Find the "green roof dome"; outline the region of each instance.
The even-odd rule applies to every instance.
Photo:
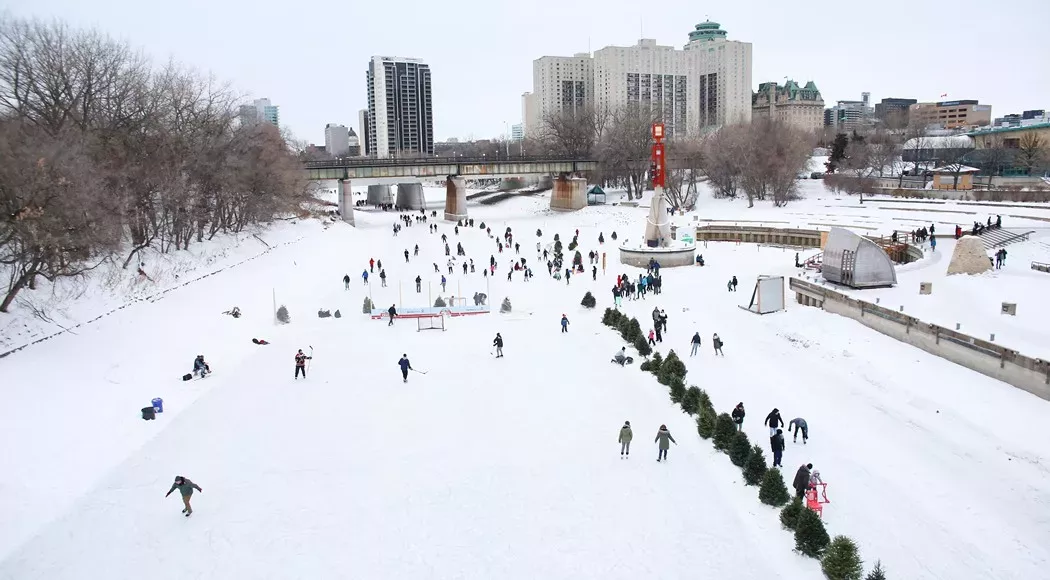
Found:
[[[695,30],[689,33],[689,38],[690,42],[697,41],[710,41],[718,39],[725,39],[728,31],[722,30],[719,23],[709,20],[695,25]]]

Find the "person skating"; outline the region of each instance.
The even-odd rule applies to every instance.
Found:
[[[447,280],[445,276],[443,275],[442,275],[440,283],[442,288],[443,293],[446,289]]]
[[[183,476],[180,475],[175,477],[174,482],[168,492],[165,495],[165,499],[178,488],[184,504],[183,514],[188,518],[193,512],[190,502],[194,489],[201,492],[203,491],[201,487]]]
[[[766,416],[763,424],[768,426],[770,430],[770,436],[772,437],[780,427],[784,427],[784,423],[780,414],[779,409],[775,408]]]
[[[732,284],[732,280],[728,280],[730,281],[727,281],[727,290],[728,292],[732,292],[733,290]]]
[[[560,321],[561,327],[561,332],[563,333],[567,333],[568,331],[567,329],[569,324],[569,320],[568,320],[566,315],[564,314],[563,314]]]
[[[736,276],[733,276],[731,280],[732,290],[733,292],[737,291],[738,281]]]
[[[697,351],[701,344],[701,337],[697,331],[691,339],[691,356],[696,356]]]
[[[417,275],[416,279],[415,280],[416,289],[417,293],[421,293],[421,280],[422,282],[421,276]]]
[[[782,467],[782,456],[785,444],[781,428],[777,430],[770,438],[771,449],[773,454],[773,467]]]
[[[349,288],[350,278],[348,274],[346,274],[343,279],[344,283],[344,290],[348,290]]]
[[[401,358],[398,363],[401,369],[403,377],[403,382],[407,383],[408,371],[412,368],[406,352]]]
[[[796,493],[796,497],[803,498],[810,484],[811,470],[813,466],[811,463],[801,465],[797,471],[793,481],[793,487]]]
[[[597,266],[592,266],[592,280],[595,281],[596,281],[597,271]]]
[[[736,426],[738,431],[742,431],[742,425],[746,414],[743,402],[739,402],[737,406],[732,410],[731,416]]]
[[[794,427],[794,431],[793,442],[797,443],[797,439],[800,431],[801,431],[804,445],[808,440],[808,425],[804,418],[799,417],[791,420],[788,424],[788,431],[792,433],[792,427]]]
[[[203,379],[210,371],[210,366],[205,362],[204,355],[199,355],[194,359],[193,371],[193,375],[198,375]]]
[[[389,320],[388,322],[388,326],[392,326],[397,315],[397,311],[394,304],[392,304],[387,311]]]
[[[619,434],[618,441],[621,445],[621,460],[625,457],[629,457],[629,452],[630,444],[633,438],[633,433],[629,421],[625,421],[624,425],[621,428]]]
[[[306,361],[313,358],[310,356],[305,355],[301,348],[300,348],[295,356],[295,364],[296,368],[295,373],[295,379],[297,380],[301,371],[304,380],[306,377]]]
[[[374,272],[375,261],[372,257],[369,261],[369,270]]]
[[[677,443],[666,427],[666,425],[661,425],[654,439],[654,442],[658,442],[658,457],[657,461],[666,460],[669,447],[669,442]]]
[[[504,356],[502,350],[504,343],[500,333],[497,333],[495,338],[493,342],[493,346],[495,347],[496,354],[496,358],[500,358]]]
[[[362,276],[363,284],[366,285],[368,284],[368,279],[369,273],[366,269],[362,272]]]
[[[712,342],[715,354],[715,355],[719,355],[724,356],[724,353],[722,352],[722,348],[724,344],[716,332],[712,337]]]

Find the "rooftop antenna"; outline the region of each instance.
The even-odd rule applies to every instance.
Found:
[[[640,34],[639,39],[645,38],[644,37],[643,17],[640,14],[639,18]]]

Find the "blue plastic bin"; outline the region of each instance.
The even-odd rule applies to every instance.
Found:
[[[162,398],[155,398],[151,401],[154,409],[156,413],[163,413],[163,402]]]

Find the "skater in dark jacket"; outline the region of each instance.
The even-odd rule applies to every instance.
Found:
[[[401,358],[398,363],[401,369],[403,377],[403,382],[407,383],[408,371],[412,368],[406,352]]]
[[[300,348],[295,356],[295,363],[296,367],[295,374],[295,379],[298,379],[300,372],[301,372],[304,379],[306,378],[306,369],[305,367],[307,359],[308,360],[313,358],[302,353],[304,352]]]
[[[770,430],[770,436],[773,437],[779,428],[784,426],[784,423],[778,409],[774,408],[767,416],[764,421],[764,425],[768,426]]]
[[[184,507],[182,512],[188,518],[192,513],[192,509],[190,502],[194,489],[201,492],[204,491],[199,486],[183,476],[176,476],[173,484],[164,497],[167,497],[178,488],[183,499]]]
[[[697,331],[691,339],[691,352],[690,356],[695,356],[699,347],[701,343],[701,337]]]
[[[796,497],[802,498],[809,487],[811,474],[812,464],[808,463],[800,466],[793,480],[793,487],[796,492]]]
[[[785,444],[781,429],[777,429],[774,435],[770,439],[771,448],[773,455],[773,467],[782,467],[782,455]]]
[[[343,279],[344,283],[344,290],[348,290],[350,282],[350,278],[348,274],[346,274]]]
[[[657,461],[666,460],[669,447],[669,442],[677,443],[667,429],[666,425],[661,425],[655,438],[654,437],[654,442],[658,442],[658,457]]]
[[[564,333],[568,332],[567,327],[568,329],[569,322],[566,315],[564,313],[563,315],[560,322],[561,326],[561,332]]]
[[[495,347],[496,354],[496,358],[500,358],[504,356],[502,350],[504,342],[499,332],[497,334],[493,342],[493,346]]]
[[[731,415],[733,420],[736,425],[738,431],[742,431],[742,424],[746,415],[744,405],[741,401],[733,410]]]
[[[629,457],[629,450],[630,444],[633,438],[633,433],[629,421],[626,421],[619,433],[618,441],[621,445],[621,458],[626,456]]]
[[[389,319],[388,326],[392,326],[397,315],[397,311],[393,303],[390,308],[387,310]]]

